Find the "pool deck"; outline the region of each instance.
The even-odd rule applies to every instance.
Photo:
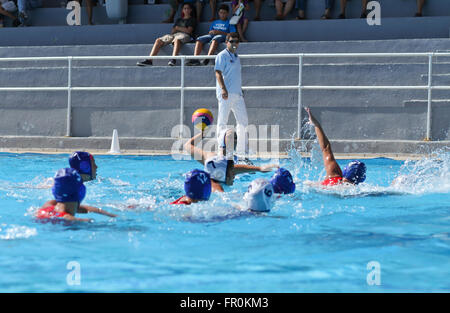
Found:
[[[450,141],[416,141],[394,140],[330,140],[336,159],[349,159],[356,158],[363,159],[378,158],[382,157],[400,160],[411,159],[418,159],[440,150],[450,150]],[[79,150],[88,151],[95,155],[110,155],[111,137],[74,137],[14,136],[0,136],[0,152],[19,153],[64,154]],[[187,139],[167,138],[139,138],[125,137],[119,139],[121,155],[172,155],[172,148],[176,149],[174,155],[184,154],[181,150],[182,145]],[[302,157],[309,157],[312,148],[318,149],[318,144],[311,140],[280,140],[275,142],[266,140],[262,145],[267,147],[268,152],[252,154],[251,158],[271,159],[288,158],[288,151],[294,146]],[[272,144],[273,144],[276,152],[271,153]],[[250,147],[257,142],[250,140]],[[258,147],[261,147],[261,142],[258,142]]]

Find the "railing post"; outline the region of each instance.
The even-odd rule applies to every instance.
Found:
[[[184,81],[185,71],[185,58],[184,55],[181,59],[181,79],[180,88],[181,86],[180,95],[180,123],[179,138],[182,138],[183,136],[183,132],[184,112],[184,89],[185,85]]]
[[[72,56],[69,56],[67,60],[68,60],[68,77],[67,90],[68,94],[66,95],[68,96],[67,101],[67,111],[66,128],[67,126],[66,132],[66,136],[69,137],[71,136],[71,122],[72,118],[71,111],[71,93],[72,85],[71,80],[72,60]]]
[[[430,142],[431,138],[431,126],[432,120],[431,122],[432,98],[432,77],[433,57],[433,53],[430,53],[428,57],[428,93],[427,114],[427,121],[426,132],[426,136],[425,140]]]
[[[298,125],[297,130],[298,138],[301,139],[301,133],[302,113],[302,74],[303,60],[303,56],[301,53],[299,56],[299,68],[298,87]]]

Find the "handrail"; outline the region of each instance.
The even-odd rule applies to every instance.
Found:
[[[428,90],[428,99],[426,135],[425,140],[431,140],[431,116],[432,90],[450,90],[450,86],[432,86],[432,73],[433,57],[444,56],[450,56],[450,52],[422,52],[420,53],[295,53],[273,54],[256,54],[238,55],[242,59],[281,58],[297,58],[299,63],[299,79],[297,85],[275,86],[243,86],[242,90],[298,90],[298,105],[297,128],[298,136],[301,137],[302,103],[302,90]],[[351,58],[360,57],[428,57],[428,81],[427,85],[412,85],[404,86],[400,85],[382,86],[352,85],[354,86],[336,85],[332,86],[328,85],[302,85],[302,69],[304,65],[304,58],[308,57],[321,58],[340,57],[347,57]],[[64,87],[0,87],[0,91],[68,91],[67,118],[67,127],[66,136],[71,136],[71,91],[108,91],[112,90],[145,91],[180,91],[180,124],[183,124],[184,112],[184,91],[206,91],[215,90],[216,87],[188,87],[184,86],[185,62],[188,59],[212,59],[216,56],[204,56],[206,55],[192,56],[152,56],[151,59],[176,59],[181,60],[181,81],[180,86],[166,87],[132,87],[118,86],[76,87],[72,86],[71,75],[73,61],[100,60],[134,60],[148,58],[150,56],[70,56],[48,57],[26,57],[0,58],[0,62],[49,61],[66,61],[68,70],[68,84]]]

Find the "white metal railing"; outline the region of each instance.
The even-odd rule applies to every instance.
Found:
[[[444,52],[430,52],[428,53],[308,53],[286,54],[262,54],[240,55],[240,59],[275,58],[294,58],[298,59],[299,68],[298,81],[298,85],[272,86],[243,86],[242,90],[298,90],[298,101],[297,134],[300,136],[302,116],[302,90],[428,90],[428,96],[426,132],[426,136],[425,140],[431,140],[431,116],[432,90],[450,90],[450,86],[432,86],[433,61],[433,57],[444,56],[450,56],[450,53]],[[369,86],[359,85],[355,86],[303,85],[302,78],[303,61],[305,57],[325,58],[338,57],[336,58],[348,57],[352,58],[367,57],[428,57],[428,85],[408,86],[397,85],[393,86]],[[91,60],[136,60],[149,58],[149,56],[76,56],[54,57],[26,57],[0,58],[0,62],[25,61],[66,61],[68,70],[68,78],[66,87],[0,87],[0,91],[67,91],[67,109],[66,136],[71,136],[72,108],[71,109],[72,96],[71,91],[105,91],[109,90],[146,91],[158,90],[161,91],[180,91],[180,125],[183,124],[184,116],[184,91],[202,91],[215,90],[215,87],[184,87],[185,65],[186,59],[212,59],[216,56],[156,56],[151,59],[176,59],[181,60],[181,81],[180,86],[172,87],[125,87],[121,86],[97,87],[76,87],[72,86],[72,61]]]

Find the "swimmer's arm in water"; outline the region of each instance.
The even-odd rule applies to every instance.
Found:
[[[320,124],[317,120],[312,114],[309,107],[305,108],[305,109],[309,116],[310,123],[315,126],[315,130],[323,156],[324,166],[327,174],[327,178],[331,177],[342,176],[342,172],[334,157],[331,147],[331,145]]]
[[[87,222],[91,222],[95,221],[93,219],[85,218],[78,218],[70,214],[67,214],[62,217],[66,220],[70,221]]]
[[[117,217],[117,215],[113,214],[99,208],[91,206],[85,205],[80,205],[78,209],[77,208],[77,213],[83,214],[90,213],[95,213],[108,216],[109,217]]]
[[[224,192],[224,190],[221,184],[217,182],[216,182],[213,180],[211,180],[211,184],[212,192]]]
[[[202,132],[189,139],[184,145],[184,150],[190,154],[194,159],[198,161],[202,164],[204,164],[207,159],[215,155],[213,152],[208,152],[201,149],[195,146],[195,143],[202,139],[203,137],[203,132]]]
[[[235,174],[247,173],[256,172],[269,172],[280,167],[278,166],[280,165],[272,164],[260,166],[257,166],[241,164],[238,164],[234,165]]]
[[[310,187],[317,187],[321,186],[321,183],[316,181],[312,181],[306,180],[307,181],[303,181],[303,184]]]

